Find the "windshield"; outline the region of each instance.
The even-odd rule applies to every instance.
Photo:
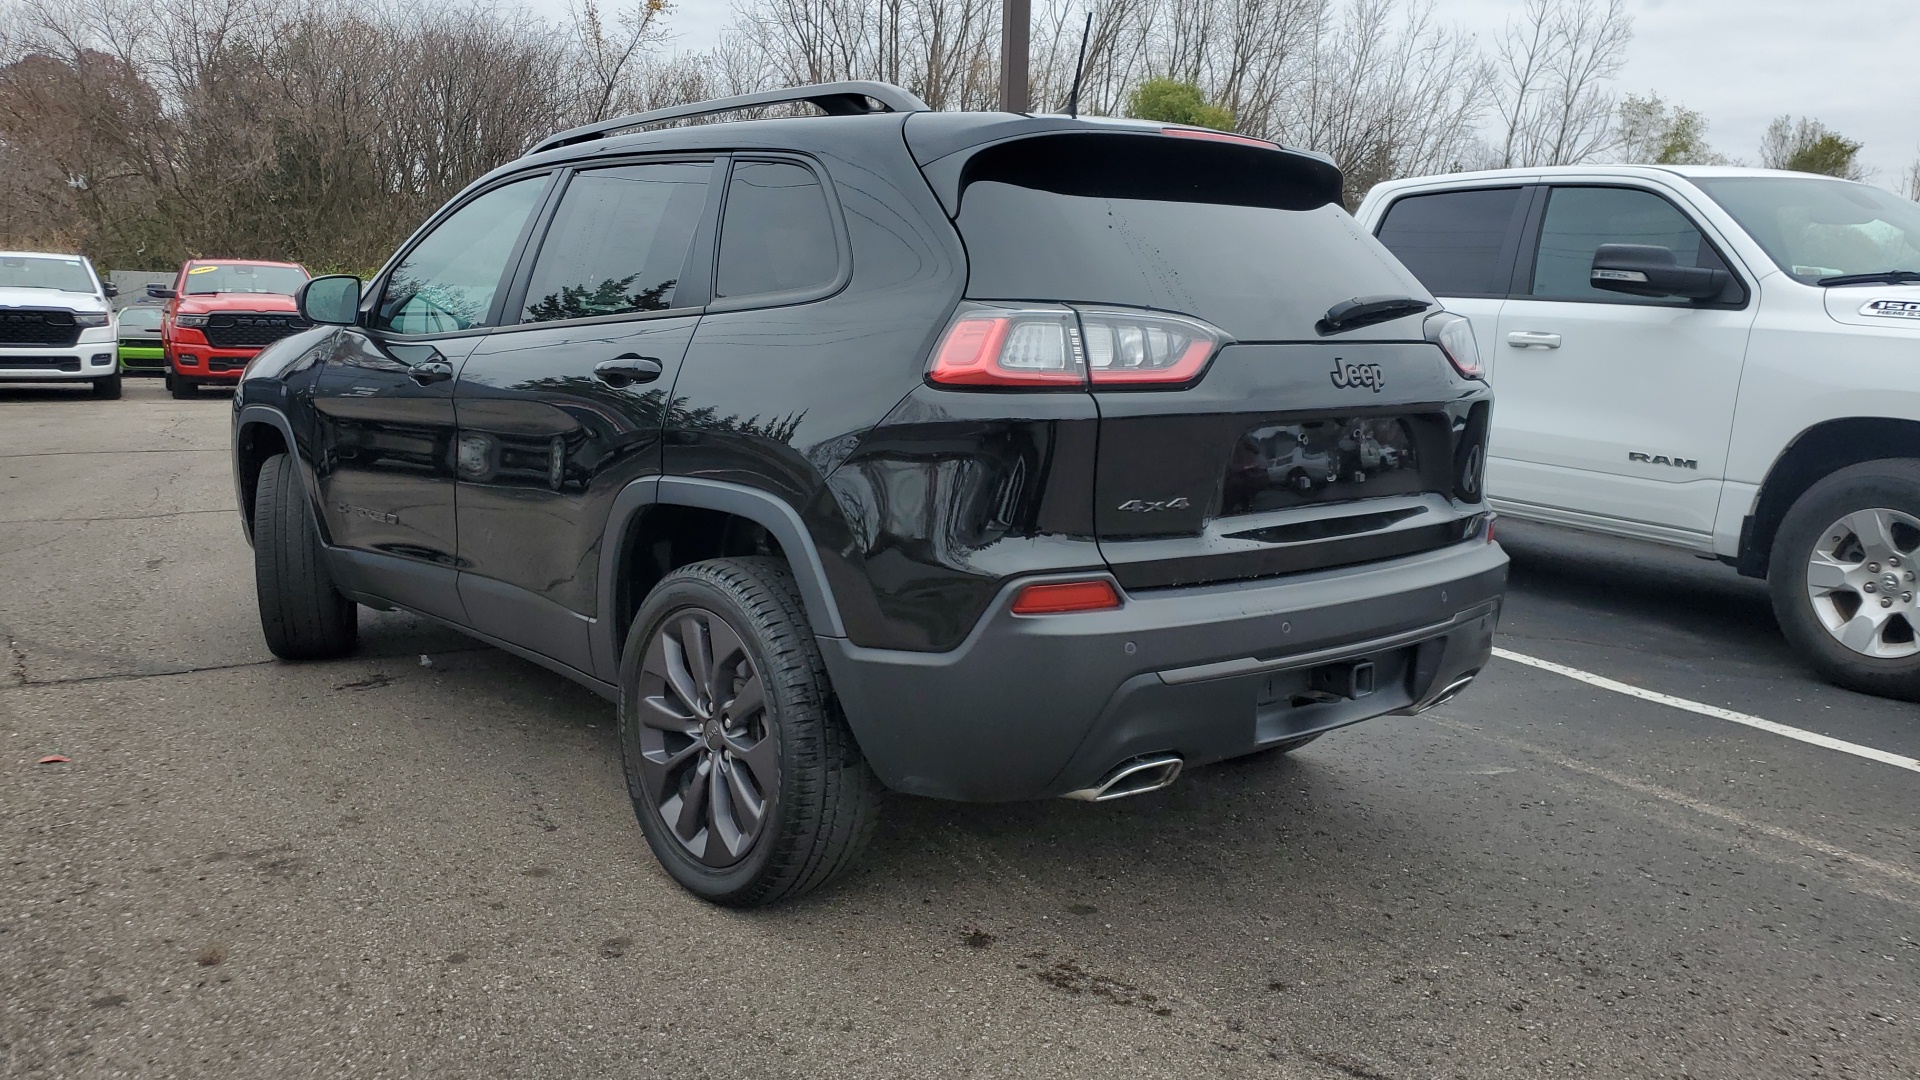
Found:
[[[187,271],[185,293],[191,295],[222,293],[257,293],[294,295],[308,279],[307,274],[296,266],[240,265],[201,265],[192,267]]]
[[[161,310],[156,307],[129,307],[122,310],[117,317],[122,330],[158,329],[161,321]]]
[[[1869,185],[1833,179],[1786,177],[1694,178],[1694,182],[1719,202],[1785,272],[1809,285],[1827,277],[1898,270],[1920,271],[1920,205]]]
[[[0,256],[0,288],[44,289],[86,293],[96,292],[95,283],[83,259],[75,257],[8,256]]]

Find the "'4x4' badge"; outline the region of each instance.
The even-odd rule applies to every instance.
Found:
[[[1333,370],[1330,375],[1333,385],[1338,389],[1360,388],[1365,387],[1379,394],[1384,388],[1384,375],[1379,365],[1368,363],[1357,364],[1346,362],[1339,358],[1335,358]]]

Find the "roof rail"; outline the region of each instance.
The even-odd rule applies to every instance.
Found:
[[[849,81],[805,86],[735,96],[622,116],[556,133],[538,143],[528,154],[604,137],[618,131],[639,126],[761,106],[808,101],[829,115],[852,115],[879,112],[907,112],[930,111],[930,107],[911,92],[891,84],[872,81]]]

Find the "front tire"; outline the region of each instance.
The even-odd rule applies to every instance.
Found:
[[[254,512],[254,546],[257,598],[263,632],[271,652],[285,660],[310,660],[334,658],[351,653],[357,642],[357,605],[339,593],[330,574],[311,503],[302,490],[291,456],[278,453],[264,462],[257,481]]]
[[[165,387],[175,400],[187,400],[196,397],[196,384],[182,377],[169,365],[165,370]]]
[[[122,375],[117,372],[113,374],[93,380],[92,387],[93,396],[98,399],[109,400],[119,400],[123,395]]]
[[[1770,558],[1769,584],[1776,616],[1788,641],[1822,676],[1840,686],[1870,694],[1920,702],[1920,480],[1920,459],[1885,459],[1843,468],[1816,483],[1790,508],[1777,533]]]
[[[881,789],[841,715],[790,571],[776,558],[752,557],[705,561],[675,570],[655,587],[636,616],[622,656],[619,729],[629,793],[648,844],[667,872],[686,889],[711,902],[738,907],[763,906],[816,889],[850,867],[866,844],[877,820]]]

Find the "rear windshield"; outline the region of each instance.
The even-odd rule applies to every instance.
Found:
[[[1206,173],[1188,175],[1143,199],[1136,173],[1107,192],[1081,181],[1068,194],[1008,175],[974,179],[963,192],[958,223],[970,259],[969,294],[973,298],[1091,302],[1175,311],[1207,320],[1241,341],[1315,339],[1314,326],[1333,304],[1358,296],[1391,295],[1430,299],[1430,294],[1337,203],[1317,202],[1309,208],[1282,208],[1287,199],[1249,192],[1243,176],[1216,181]],[[1359,337],[1418,337],[1418,320],[1388,322]],[[1174,144],[1162,153],[1179,156],[1185,149],[1171,139],[1138,139],[1135,143]]]

